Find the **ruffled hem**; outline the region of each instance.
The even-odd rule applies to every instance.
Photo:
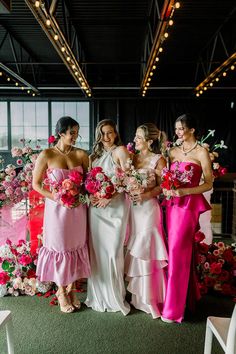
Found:
[[[127,248],[132,256],[141,260],[148,261],[163,261],[168,260],[168,256],[164,239],[161,233],[160,234],[156,228],[150,227],[150,229],[147,229],[135,235],[131,235],[128,243]]]
[[[36,273],[40,281],[50,281],[54,282],[58,285],[65,286],[81,278],[88,278],[90,275],[90,266],[89,262],[88,249],[86,244],[84,247],[79,249],[59,252],[49,249],[45,247],[41,247],[39,253]]]
[[[127,289],[132,295],[132,303],[134,307],[147,313],[151,314],[153,318],[159,318],[163,306],[166,290],[166,277],[164,268],[167,264],[166,260],[157,261],[144,261],[133,257],[128,249],[125,259],[125,273],[127,274],[126,279],[129,283]]]
[[[125,274],[130,277],[146,276],[152,274],[155,270],[160,270],[166,267],[168,263],[167,259],[159,260],[150,260],[146,261],[146,260],[139,259],[133,256],[129,250],[128,249],[125,258]]]
[[[167,206],[167,207],[175,205],[181,208],[192,210],[199,213],[200,214],[204,213],[204,212],[212,209],[211,207],[202,194],[192,194],[187,196],[179,197],[173,197],[172,199],[168,200],[164,199],[162,203],[163,206]]]

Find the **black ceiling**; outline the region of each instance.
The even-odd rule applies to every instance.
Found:
[[[55,17],[69,42],[72,40],[70,33],[71,27],[75,29],[79,42],[79,62],[90,86],[94,98],[111,97],[139,97],[142,78],[142,71],[148,59],[144,57],[144,45],[149,29],[155,34],[155,4],[162,8],[164,0],[69,0],[58,0],[56,6]],[[193,87],[197,86],[205,77],[202,67],[207,67],[211,63],[210,72],[236,51],[236,5],[235,0],[187,0],[180,3],[181,7],[173,15],[174,25],[169,32],[169,37],[164,43],[158,67],[153,77],[150,87],[146,96],[154,96],[163,92],[180,90],[188,95],[193,93]],[[24,0],[11,0],[11,10],[7,13],[0,13],[0,62],[8,67],[33,85],[38,88],[42,97],[52,94],[69,94],[84,97],[83,92],[79,88]],[[211,92],[233,90],[236,86],[235,69]],[[14,87],[9,91],[10,83],[6,83],[5,77],[0,77],[0,95],[13,94],[23,94]],[[48,9],[53,0],[45,1],[45,5]],[[215,42],[215,52],[212,56],[212,49]]]

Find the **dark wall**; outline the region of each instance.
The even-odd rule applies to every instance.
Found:
[[[122,139],[125,144],[133,139],[135,133],[136,127],[145,122],[153,122],[157,125],[159,129],[163,130],[167,133],[169,140],[173,140],[174,130],[174,121],[180,115],[187,112],[196,116],[198,120],[199,124],[200,135],[205,135],[209,129],[215,129],[215,136],[208,141],[213,145],[223,139],[228,147],[226,150],[222,149],[218,150],[220,154],[219,161],[223,165],[228,167],[229,172],[236,172],[236,137],[233,129],[235,124],[236,116],[236,94],[235,97],[211,99],[200,98],[178,99],[165,98],[155,99],[133,99],[105,100],[94,101],[94,124],[103,119],[110,118],[117,122]]]

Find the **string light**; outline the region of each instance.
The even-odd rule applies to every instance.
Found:
[[[29,83],[12,70],[2,63],[0,61],[0,69],[2,70],[0,73],[0,74],[1,79],[6,79],[7,82],[12,84],[17,89],[21,89],[23,92],[24,88],[28,88],[28,92],[29,91],[35,94],[39,95],[40,93],[38,89]],[[18,85],[22,84],[21,85],[21,86]]]
[[[235,52],[218,67],[208,76],[195,88],[195,91],[196,97],[199,97],[199,91],[200,93],[203,88],[205,92],[206,91],[208,87],[209,88],[213,87],[216,82],[217,84],[220,80],[220,77],[224,78],[229,73],[235,69],[236,57],[236,52]]]
[[[85,95],[91,97],[91,89],[81,68],[77,60],[60,27],[52,13],[53,13],[53,5],[52,3],[49,11],[47,11],[44,1],[24,0],[41,26],[47,36],[51,42],[67,68],[80,88],[82,89]],[[82,77],[82,81],[78,79]]]
[[[156,68],[156,64],[160,61],[159,55],[163,52],[163,47],[162,45],[164,41],[166,41],[169,36],[168,28],[173,26],[174,22],[172,18],[175,10],[180,8],[180,3],[174,0],[170,0],[169,2],[163,10],[161,14],[158,27],[155,34],[154,39],[150,53],[145,71],[141,85],[142,96],[145,96],[147,88],[150,84],[149,83],[151,79],[150,77],[153,76],[153,72]]]

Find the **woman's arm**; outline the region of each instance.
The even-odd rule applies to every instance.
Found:
[[[45,197],[53,200],[53,194],[48,190],[43,187],[43,182],[42,184],[45,174],[45,173],[48,167],[48,162],[47,151],[43,150],[39,155],[36,161],[36,163],[33,172],[33,178],[32,185],[33,189]]]
[[[114,150],[113,155],[113,157],[115,162],[120,165],[121,169],[125,171],[126,170],[130,167],[128,163],[130,159],[130,155],[126,147],[124,146],[119,146]]]

